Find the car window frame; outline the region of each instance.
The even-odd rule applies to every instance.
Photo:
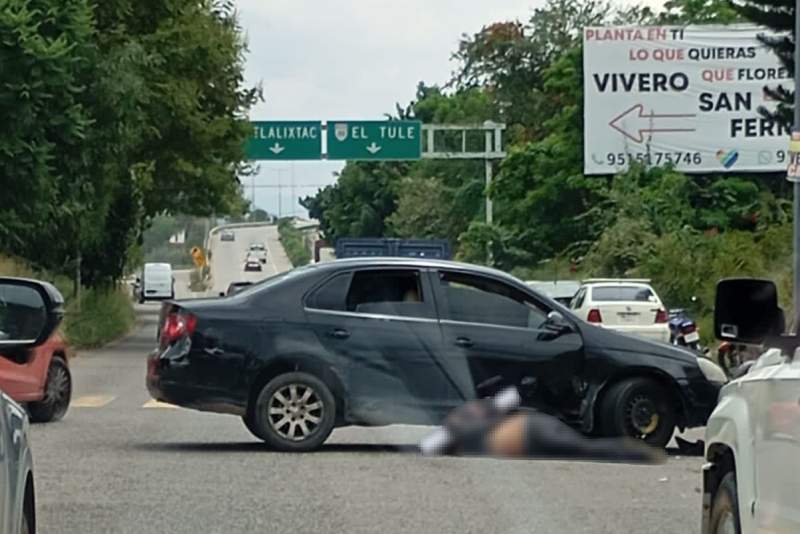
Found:
[[[575,296],[570,303],[569,308],[573,310],[577,310],[582,308],[586,298],[588,291],[586,286],[581,286]],[[573,302],[576,304],[573,306]]]
[[[466,269],[450,268],[438,268],[431,271],[431,282],[435,287],[439,320],[441,324],[470,325],[484,327],[506,329],[523,332],[536,333],[542,332],[543,328],[523,327],[452,319],[446,316],[449,309],[446,293],[440,283],[442,273],[449,272],[477,278],[484,278],[511,288],[528,297],[535,306],[544,311],[545,316],[554,310],[561,313],[567,321],[575,325],[572,315],[567,316],[556,302],[550,303],[543,299],[526,285],[513,283],[503,278],[484,273],[477,273]]]
[[[358,318],[368,318],[386,320],[391,320],[429,322],[438,322],[438,311],[434,291],[429,278],[429,269],[418,266],[394,265],[376,266],[368,266],[351,268],[335,271],[318,282],[305,293],[302,299],[303,308],[306,312],[327,314]],[[367,313],[348,310],[335,310],[313,307],[309,305],[309,300],[314,293],[335,277],[345,273],[350,275],[345,295],[349,294],[356,273],[369,271],[416,271],[419,275],[419,280],[422,297],[422,303],[427,308],[428,316],[414,316],[380,313]]]

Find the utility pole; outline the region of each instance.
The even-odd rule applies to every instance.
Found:
[[[793,293],[794,331],[798,334],[798,319],[800,315],[800,183],[795,179],[793,186],[793,223],[794,245]],[[795,43],[794,66],[794,79],[795,83],[794,100],[794,133],[800,133],[800,0],[796,0],[795,11],[795,30],[794,39]]]

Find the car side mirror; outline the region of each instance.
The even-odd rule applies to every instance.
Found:
[[[745,278],[721,280],[717,286],[714,316],[715,337],[722,340],[745,344],[762,344],[767,338],[780,336],[785,328],[785,320],[783,310],[778,306],[777,289],[774,283],[768,280]]]
[[[49,338],[62,320],[64,311],[64,299],[58,290],[49,283],[20,278],[0,277],[0,352],[15,352],[39,345]]]
[[[568,322],[560,312],[553,310],[548,313],[546,322],[547,326],[562,333],[570,332],[573,330],[573,326]]]

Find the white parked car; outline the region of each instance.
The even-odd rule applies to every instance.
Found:
[[[668,312],[647,279],[590,279],[584,281],[581,287],[570,302],[570,307],[577,316],[586,321],[604,327],[645,337],[656,341],[669,342]]]
[[[794,533],[800,531],[800,354],[796,352],[798,337],[776,335],[783,330],[783,314],[777,306],[777,290],[771,282],[762,280],[730,279],[719,283],[715,308],[715,331],[718,338],[738,343],[763,344],[769,348],[756,360],[745,374],[729,383],[721,390],[718,404],[707,423],[705,458],[707,463],[703,466],[703,507],[702,534]]]

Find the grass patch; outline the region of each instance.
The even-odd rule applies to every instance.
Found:
[[[80,307],[75,299],[71,299],[68,303],[63,327],[65,334],[71,345],[77,348],[93,348],[98,347],[123,336],[129,332],[135,323],[135,315],[130,296],[120,288],[93,288],[85,289],[81,295]]]
[[[278,223],[278,230],[281,242],[288,258],[294,267],[298,267],[308,264],[311,259],[311,253],[305,243],[303,232],[293,226],[290,219],[281,219]]]
[[[131,298],[124,288],[117,287],[97,288],[81,288],[80,306],[74,294],[72,283],[68,277],[35,270],[30,265],[19,259],[0,255],[0,276],[12,276],[32,278],[50,282],[56,286],[65,298],[65,317],[60,327],[71,348],[93,348],[101,346],[128,333],[134,325],[135,315]]]

